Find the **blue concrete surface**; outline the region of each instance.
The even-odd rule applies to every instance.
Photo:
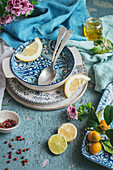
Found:
[[[69,143],[67,149],[62,155],[56,156],[51,153],[48,148],[47,142],[50,136],[56,133],[59,126],[63,123],[67,122],[66,112],[66,108],[54,111],[37,111],[26,107],[16,102],[6,91],[4,96],[2,110],[11,110],[16,112],[19,114],[21,121],[19,126],[16,130],[11,133],[7,134],[0,134],[0,170],[4,170],[7,166],[11,170],[68,170],[72,170],[70,169],[77,170],[107,170],[107,169],[86,159],[86,158],[82,156],[81,151],[81,147],[83,139],[85,133],[85,129],[87,120],[87,116],[82,122],[75,120],[70,121],[77,127],[78,133],[76,140],[72,143]],[[113,11],[111,7],[113,6],[112,0],[87,0],[87,6],[89,11],[92,16],[100,17],[105,15],[112,14],[113,16]],[[78,107],[82,104],[86,104],[87,102],[91,102],[93,107],[97,107],[102,94],[94,91],[93,85],[89,84],[88,88],[82,98],[77,101],[76,104]],[[17,161],[13,161],[11,158],[11,163],[7,163],[8,157],[8,153],[11,149],[9,148],[7,144],[3,144],[6,140],[12,144],[15,150],[12,150],[12,154],[13,158],[18,157]],[[19,155],[15,152],[19,149],[29,148],[28,147],[32,149],[26,152]],[[11,139],[19,135],[20,135],[26,139],[23,141],[11,141]],[[21,160],[22,162],[21,156],[25,156],[25,158],[29,160],[26,166],[21,166]],[[111,4],[109,8],[105,8],[106,4],[105,3]],[[45,160],[48,162],[43,168],[43,164]],[[7,157],[3,157],[4,154]],[[104,5],[102,8],[102,3]]]

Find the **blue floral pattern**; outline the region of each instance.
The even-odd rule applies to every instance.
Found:
[[[19,47],[17,49],[13,54],[11,57],[10,62],[11,69],[15,76],[20,80],[31,85],[39,86],[38,85],[38,78],[40,74],[43,69],[50,66],[53,52],[55,45],[56,42],[52,40],[45,39],[41,39],[42,44],[43,46],[41,54],[37,59],[31,62],[25,62],[21,61],[15,57],[15,54],[22,51],[25,47],[31,43],[32,43],[33,40],[26,42]],[[63,81],[65,79],[71,74],[73,69],[74,69],[74,65],[75,63],[73,55],[70,50],[66,47],[65,46],[63,50],[57,59],[54,67],[57,73],[55,78],[51,85],[54,85],[58,83]]]
[[[89,143],[87,139],[87,136],[89,132],[88,130],[84,138],[81,150],[83,155],[88,159],[102,165],[111,169],[113,169],[113,155],[106,152],[102,149],[98,154],[94,155],[90,154],[88,147],[88,143]],[[113,105],[113,83],[110,83],[106,88],[104,92],[97,108],[96,112],[97,112],[102,109],[103,109],[108,105]],[[113,129],[113,121],[111,124],[111,128]],[[105,136],[104,135],[101,137],[105,139]]]

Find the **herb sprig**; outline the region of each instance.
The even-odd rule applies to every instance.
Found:
[[[85,116],[88,115],[91,108],[91,103],[90,102],[85,105],[81,105],[78,109],[74,103],[74,106],[76,109],[78,113],[78,118],[80,121],[84,120]]]
[[[96,46],[89,50],[93,53],[96,54],[103,54],[109,52],[113,50],[113,44],[110,40],[106,39],[102,36],[101,36],[97,39],[99,40],[94,41],[94,45]]]

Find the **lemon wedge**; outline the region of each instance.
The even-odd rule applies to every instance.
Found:
[[[67,146],[67,141],[65,137],[63,135],[59,134],[54,134],[56,135],[53,135],[49,138],[48,143],[49,148],[51,152],[57,155],[62,153],[66,150]]]
[[[33,61],[39,57],[41,53],[42,49],[42,44],[39,38],[37,37],[36,36],[35,41],[33,41],[30,45],[26,46],[24,50],[23,51],[16,54],[15,55],[19,60],[27,62]]]
[[[72,141],[76,138],[77,134],[77,130],[75,126],[71,123],[65,123],[61,125],[58,129],[58,134],[60,134],[64,136],[65,136],[65,137],[67,141],[67,142],[71,142]]]
[[[81,74],[76,74],[71,76],[70,76],[65,83],[64,90],[64,92],[67,98],[71,97],[77,90],[78,88],[85,84],[89,81],[90,81],[90,78],[88,76]]]

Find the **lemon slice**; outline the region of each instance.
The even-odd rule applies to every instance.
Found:
[[[76,138],[77,134],[77,130],[75,126],[71,123],[65,123],[61,125],[58,130],[58,134],[60,134],[64,136],[65,136],[65,139],[66,137],[67,142],[71,142],[72,141]]]
[[[22,61],[28,62],[33,61],[40,56],[42,49],[42,44],[39,38],[37,37],[36,36],[35,41],[33,41],[30,45],[26,46],[24,50],[23,51],[16,54],[15,55],[16,57]]]
[[[62,153],[66,150],[67,146],[67,141],[65,137],[63,135],[59,134],[56,134],[54,135],[49,138],[48,145],[51,152],[57,155]]]
[[[71,76],[70,76],[65,83],[64,90],[64,92],[67,98],[71,97],[77,90],[78,88],[87,83],[90,79],[88,76],[81,74],[76,74]]]

